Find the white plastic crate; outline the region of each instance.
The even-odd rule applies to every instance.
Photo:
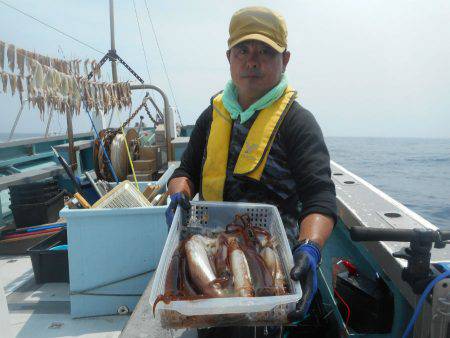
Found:
[[[292,281],[289,277],[289,273],[293,266],[293,258],[279,213],[276,207],[270,205],[260,204],[222,202],[192,202],[192,214],[205,229],[214,230],[222,229],[233,220],[236,214],[249,214],[252,224],[266,228],[276,240],[278,244],[276,248],[282,264],[290,292],[292,293],[279,296],[214,298],[189,301],[173,301],[168,304],[161,301],[157,304],[156,315],[164,328],[200,327],[239,325],[267,325],[274,324],[279,325],[287,322],[287,314],[295,308],[295,304],[302,297],[300,283]],[[152,307],[158,295],[164,294],[165,282],[171,259],[178,245],[182,226],[181,219],[181,213],[178,207],[175,215],[155,276],[149,301]]]

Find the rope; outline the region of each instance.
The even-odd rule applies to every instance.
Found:
[[[137,190],[138,189],[139,191],[139,187],[136,176],[133,163],[129,149],[128,144],[124,130],[124,127],[122,123],[121,125],[122,135],[123,135],[126,147],[126,149],[128,157],[132,171],[133,176]],[[119,121],[120,124],[120,116],[118,110],[117,111],[116,110]]]
[[[144,56],[145,62],[150,84],[151,84],[151,79],[148,62],[147,59],[146,53],[143,41],[141,29],[139,21],[136,7],[135,2],[135,0],[131,1],[133,2],[134,10],[138,28],[139,32],[141,45]]]
[[[87,114],[91,122],[92,127],[96,135],[96,137],[99,141],[104,155],[105,155],[107,159],[107,163],[110,170],[113,176],[116,183],[119,183],[119,180],[115,172],[111,163],[111,161],[104,146],[102,139],[100,138],[94,123],[87,107],[86,105],[85,108]]]
[[[145,0],[145,3],[149,20],[150,22],[157,46],[162,63],[165,75],[169,85],[170,92],[176,108],[178,117],[179,120],[181,125],[183,126],[177,104],[172,86],[166,67],[159,43],[154,27],[150,14],[149,8],[147,2],[147,0]]]
[[[10,8],[34,20],[51,29],[59,33],[64,36],[73,40],[80,44],[85,46],[101,54],[105,54],[104,53],[94,47],[66,33],[57,28],[52,26],[37,18],[17,8],[2,0],[0,0],[0,4],[1,3]]]

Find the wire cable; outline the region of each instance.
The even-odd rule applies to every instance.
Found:
[[[439,275],[429,283],[420,297],[415,310],[411,318],[405,331],[402,336],[402,338],[407,338],[412,330],[417,319],[421,311],[423,305],[427,297],[427,296],[436,284],[440,281],[450,276],[450,270],[447,271]]]
[[[174,102],[177,112],[178,118],[180,122],[181,125],[183,126],[180,113],[178,107],[175,97],[171,82],[168,74],[164,59],[161,50],[157,36],[155,30],[150,14],[149,8],[147,2],[147,0],[144,0],[145,2],[146,7],[148,16],[152,29],[153,33],[157,46],[162,63],[165,75],[167,79],[172,98]]]
[[[336,288],[334,288],[334,292],[335,294],[343,304],[345,307],[347,312],[345,324],[347,327],[350,317],[350,313],[351,313],[350,309],[348,305],[344,300],[341,295],[337,292]]]
[[[0,0],[0,4],[1,3],[10,8],[30,18],[55,31],[63,35],[64,36],[73,40],[80,44],[85,46],[101,54],[105,54],[106,53],[102,52],[94,47],[80,40],[75,37],[68,34],[55,27],[50,25],[39,19],[19,9],[2,0]]]
[[[151,85],[151,78],[146,53],[143,40],[142,33],[139,20],[138,17],[137,8],[136,10],[135,0],[132,0],[135,14],[136,19],[139,32],[141,45],[145,61],[146,65],[147,73],[149,78],[149,82]]]

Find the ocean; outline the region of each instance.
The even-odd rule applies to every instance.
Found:
[[[326,141],[332,160],[369,182],[429,221],[440,228],[450,230],[450,139],[393,138],[362,138],[328,137]]]
[[[343,137],[328,137],[326,141],[330,154],[330,158],[402,203],[440,228],[450,229],[450,139],[395,138]],[[42,136],[42,134],[31,134],[17,133],[13,139]],[[7,139],[9,133],[0,133],[0,142]]]

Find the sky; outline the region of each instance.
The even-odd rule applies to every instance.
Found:
[[[236,10],[249,5],[264,5],[282,13],[288,25],[288,49],[292,52],[287,74],[290,84],[299,91],[298,101],[315,115],[325,136],[450,138],[450,2],[442,0],[426,1],[349,0],[331,1],[220,1],[212,0],[170,1],[134,0],[142,33],[148,65],[148,72],[142,49],[136,17],[132,0],[115,0],[116,52],[146,81],[161,87],[167,94],[172,105],[177,105],[183,124],[193,124],[207,106],[212,95],[222,89],[229,78],[229,68],[226,56],[229,20]],[[0,40],[46,55],[62,58],[100,59],[110,46],[108,1],[26,0],[0,0]],[[19,97],[0,92],[0,132],[9,132],[19,108]],[[37,110],[30,110],[26,105],[16,131],[24,133],[44,133],[47,115],[42,119]],[[18,8],[98,49],[101,53],[79,44],[5,6],[2,2],[7,2]],[[74,131],[89,131],[90,125],[86,113],[74,117]],[[65,117],[58,114],[53,118],[50,129],[52,133],[66,132]],[[150,14],[173,91],[172,95],[149,20]],[[135,80],[123,67],[119,66],[119,80]],[[126,118],[129,112],[124,110],[119,117],[113,116],[113,126]],[[138,106],[145,92],[138,92],[133,95],[134,107]],[[106,64],[102,67],[104,78],[111,80],[110,65]]]

